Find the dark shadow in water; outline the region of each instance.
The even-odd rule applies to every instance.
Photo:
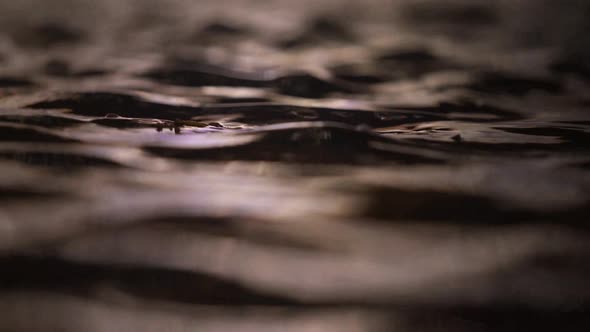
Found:
[[[393,221],[397,222],[404,221],[416,222],[421,220],[429,222],[436,221],[444,222],[463,223],[473,226],[489,227],[496,225],[531,223],[535,224],[541,222],[573,225],[586,229],[590,226],[586,221],[590,219],[590,202],[574,207],[552,211],[541,211],[507,206],[505,202],[498,201],[489,197],[453,192],[406,190],[387,187],[378,187],[371,192],[370,204],[366,211],[367,215],[386,222]]]
[[[243,305],[296,305],[294,301],[277,296],[260,293],[231,282],[203,274],[158,268],[151,268],[136,266],[104,265],[95,265],[80,263],[74,263],[50,257],[16,257],[0,257],[0,267],[3,272],[0,276],[0,287],[4,290],[44,290],[49,289],[54,292],[62,292],[79,295],[92,296],[99,292],[101,287],[107,286],[141,298],[149,298],[197,304],[226,305],[236,306]]]
[[[205,149],[197,149],[166,147],[145,147],[147,151],[162,157],[195,160],[239,160],[262,161],[278,161],[302,163],[337,164],[369,164],[388,161],[404,164],[442,164],[443,160],[415,154],[391,151],[383,151],[375,148],[371,145],[376,142],[393,143],[388,140],[366,132],[338,126],[325,125],[315,128],[281,129],[264,132],[261,138],[245,145]]]
[[[83,32],[59,23],[45,23],[32,27],[32,28],[20,30],[14,38],[15,42],[19,45],[26,47],[43,49],[61,45],[67,45],[76,44],[84,40],[86,37]]]
[[[34,85],[35,84],[31,81],[23,78],[7,77],[0,77],[0,88],[22,87],[30,87]]]
[[[105,116],[109,114],[114,114],[125,117],[142,118],[155,118],[172,120],[179,119],[188,119],[199,114],[199,108],[195,107],[166,105],[144,101],[136,97],[130,95],[100,92],[95,93],[80,93],[67,98],[35,103],[29,107],[39,109],[70,109],[76,114],[91,116]]]

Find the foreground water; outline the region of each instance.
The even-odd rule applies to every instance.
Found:
[[[139,48],[108,47],[63,24],[43,25],[16,33],[2,44],[0,94],[0,330],[31,331],[446,331],[587,330],[587,306],[590,298],[587,224],[590,213],[590,160],[589,67],[572,49],[532,46],[521,40],[507,42],[496,34],[501,16],[491,9],[459,6],[428,17],[420,6],[405,15],[424,24],[400,30],[377,20],[351,26],[344,17],[318,15],[295,20],[289,33],[270,35],[260,28],[216,19],[197,24],[194,33]]]

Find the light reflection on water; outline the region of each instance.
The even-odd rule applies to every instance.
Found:
[[[36,14],[19,29],[6,29],[0,47],[0,313],[0,330],[44,331],[49,330],[250,331],[414,331],[558,329],[572,331],[587,325],[583,315],[590,297],[587,285],[589,194],[588,64],[580,59],[584,46],[572,46],[557,23],[544,38],[535,39],[536,20],[524,12],[554,11],[557,22],[567,15],[575,22],[574,10],[564,5],[498,2],[388,3],[372,0],[359,18],[348,17],[362,5],[349,1],[339,14],[325,15],[334,1],[311,6],[276,0],[276,15],[261,15],[260,2],[236,3],[222,16],[216,3],[189,6],[182,1],[166,2],[168,9],[156,14],[159,2],[135,8],[109,2],[97,6],[113,24],[80,23],[76,17],[35,28]],[[234,8],[250,8],[242,20],[231,20]],[[72,6],[73,13],[88,10],[82,0]],[[19,5],[2,2],[0,8],[13,13]],[[62,15],[47,9],[45,19]],[[527,24],[517,25],[519,14]]]

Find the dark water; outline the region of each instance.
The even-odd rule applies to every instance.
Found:
[[[70,13],[49,6],[17,24],[18,14],[36,2],[2,3],[5,14],[0,46],[0,331],[513,331],[532,330],[587,331],[590,275],[588,222],[590,214],[590,64],[585,60],[584,3],[500,2],[492,6],[483,1],[409,2],[327,2],[322,5],[233,1],[227,13],[216,3],[193,4],[173,0],[148,2],[134,8],[108,1],[101,6],[69,1]]]

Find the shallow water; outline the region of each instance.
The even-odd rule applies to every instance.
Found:
[[[209,14],[172,23],[154,13],[153,20],[132,11],[119,35],[98,26],[76,25],[77,20],[26,24],[4,30],[0,46],[0,330],[33,331],[193,331],[387,331],[588,330],[586,314],[590,297],[587,224],[590,214],[590,162],[589,65],[581,55],[585,52],[565,39],[530,41],[535,34],[515,24],[516,5],[486,6],[484,1],[412,4],[405,1],[364,14],[351,22],[349,11],[328,15],[327,7],[302,7],[276,1],[276,18],[259,19],[255,12],[236,22],[234,14],[211,16],[216,4],[201,5]],[[177,1],[174,13],[195,7]],[[123,20],[114,15],[109,22],[116,27]],[[288,27],[281,26],[279,17],[290,17]],[[242,8],[258,9],[255,1]]]

